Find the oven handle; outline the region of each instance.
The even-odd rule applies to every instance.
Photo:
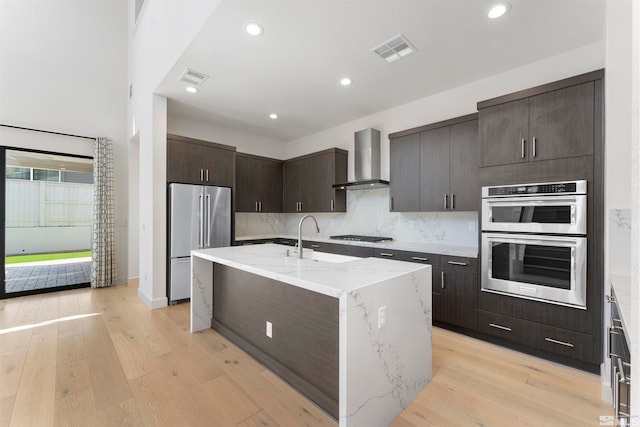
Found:
[[[536,197],[532,196],[512,197],[484,198],[483,202],[493,206],[509,206],[516,204],[520,206],[539,205],[551,204],[556,205],[564,202],[571,203],[574,208],[579,197],[584,197],[584,195],[574,195],[576,196],[562,197],[558,196]]]
[[[530,236],[525,234],[504,233],[504,234],[482,232],[482,238],[491,241],[506,243],[536,244],[541,245],[555,243],[567,247],[572,247],[586,241],[586,237],[577,237],[541,235],[534,235]],[[572,250],[572,262],[575,266],[575,254]]]

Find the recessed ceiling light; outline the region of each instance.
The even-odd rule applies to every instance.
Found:
[[[186,91],[192,93],[197,93],[198,91],[198,89],[197,88],[192,86],[188,86],[187,88],[186,86]]]
[[[511,5],[508,3],[501,3],[495,5],[489,10],[488,15],[489,19],[494,19],[502,16],[510,9]]]
[[[352,83],[351,79],[347,78],[343,78],[340,80],[340,84],[344,86],[348,86]]]
[[[277,119],[278,117],[278,115],[274,113],[272,113],[268,116],[272,119]]]
[[[255,36],[261,35],[264,31],[263,27],[260,24],[253,22],[248,24],[245,28],[248,34]]]

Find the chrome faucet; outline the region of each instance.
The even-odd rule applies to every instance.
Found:
[[[303,223],[306,218],[311,218],[314,220],[317,231],[319,234],[320,230],[317,221],[315,217],[311,215],[306,215],[301,218],[301,219],[299,223],[298,234],[298,258],[301,259],[303,258],[302,237],[302,227]]]

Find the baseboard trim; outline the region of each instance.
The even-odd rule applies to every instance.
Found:
[[[155,309],[165,307],[169,304],[166,297],[164,297],[153,299],[147,296],[147,294],[139,287],[138,292],[139,298],[151,309]]]

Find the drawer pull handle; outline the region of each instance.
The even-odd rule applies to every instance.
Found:
[[[394,257],[394,254],[390,253],[382,252],[381,251],[380,256],[387,257]]]
[[[452,261],[448,261],[448,264],[453,265],[462,266],[466,266],[469,264],[462,262]]]
[[[310,246],[313,248],[320,248],[320,245],[316,244],[311,244]]]
[[[425,257],[420,257],[414,256],[413,255],[412,260],[421,261],[429,261],[429,259]]]
[[[553,339],[546,336],[545,341],[573,348],[574,346],[574,344],[567,342],[562,341]]]
[[[492,323],[489,323],[489,327],[490,326],[494,328],[504,330],[510,332],[512,331],[512,329],[508,327]]]

